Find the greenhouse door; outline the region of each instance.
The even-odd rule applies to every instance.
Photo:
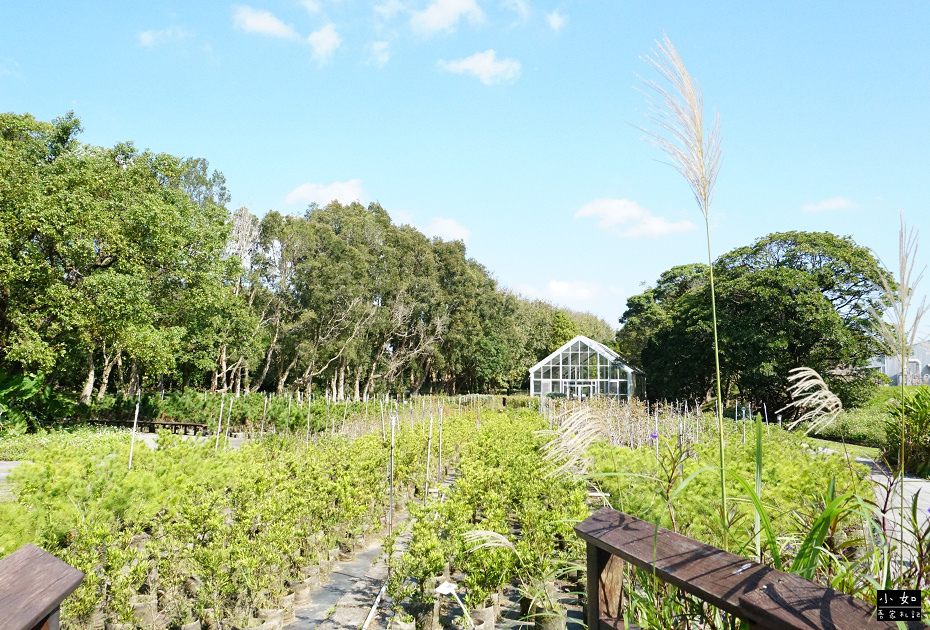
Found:
[[[579,399],[585,398],[589,398],[593,393],[593,386],[589,385],[571,385],[571,397]]]

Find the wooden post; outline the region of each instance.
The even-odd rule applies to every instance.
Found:
[[[621,618],[622,608],[623,561],[589,542],[586,546],[587,552],[587,620],[588,628],[592,630],[598,630],[600,618],[615,619]]]

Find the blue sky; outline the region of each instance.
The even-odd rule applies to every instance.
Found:
[[[721,116],[724,161],[710,218],[716,255],[777,230],[827,230],[852,237],[891,264],[897,255],[898,212],[924,235],[919,267],[930,253],[930,5],[926,2],[625,2],[609,0],[249,0],[242,2],[145,2],[2,3],[0,11],[0,111],[28,112],[45,121],[74,109],[86,128],[82,141],[108,146],[130,139],[142,148],[204,158],[225,174],[235,207],[301,213],[309,201],[379,201],[398,223],[410,223],[429,234],[465,239],[470,255],[488,267],[504,287],[602,316],[614,325],[628,298],[673,265],[706,260],[703,220],[685,183],[638,131],[646,105],[639,75],[652,78],[644,58],[665,31],[702,87],[708,116]]]

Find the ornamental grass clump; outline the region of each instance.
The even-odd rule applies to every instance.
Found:
[[[897,457],[900,492],[900,518],[903,523],[906,518],[906,508],[903,490],[906,458],[905,447],[908,442],[906,398],[907,367],[921,320],[927,309],[925,299],[915,306],[913,302],[917,286],[922,278],[923,270],[914,275],[918,242],[916,231],[907,229],[902,215],[900,220],[898,264],[897,275],[893,283],[884,274],[881,278],[884,297],[890,308],[884,314],[890,321],[873,309],[872,313],[876,331],[886,354],[897,356],[900,368],[900,404],[898,410],[900,428]],[[904,528],[900,527],[900,546],[902,553],[905,546]]]
[[[787,389],[792,398],[792,402],[777,411],[779,413],[793,408],[804,411],[799,417],[786,426],[790,430],[805,422],[810,423],[804,434],[816,433],[821,431],[832,423],[843,409],[842,402],[829,388],[814,368],[800,367],[791,370],[791,375],[787,378],[791,384]]]

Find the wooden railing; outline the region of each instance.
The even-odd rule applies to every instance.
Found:
[[[753,630],[804,630],[894,628],[894,623],[876,620],[874,606],[848,595],[821,586],[799,576],[786,573],[684,536],[621,512],[606,508],[599,511],[575,527],[576,534],[587,543],[587,610],[588,628],[592,630],[623,630],[623,562],[627,562],[747,622]],[[920,622],[908,622],[906,628],[928,628]]]
[[[4,630],[59,630],[59,610],[61,602],[78,587],[84,576],[81,572],[32,544],[28,544],[0,560],[0,627]]]

